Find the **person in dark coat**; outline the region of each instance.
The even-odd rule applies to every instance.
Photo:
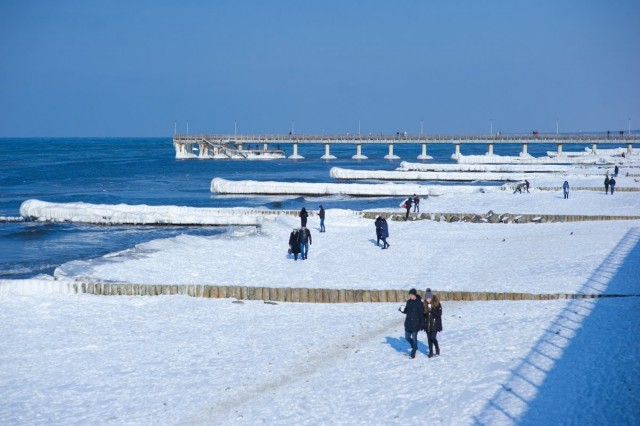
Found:
[[[409,215],[411,210],[412,202],[412,197],[410,197],[405,201],[406,215],[405,220],[408,220]]]
[[[614,172],[613,176],[618,176],[619,170],[618,166],[616,165],[614,168]]]
[[[420,197],[418,195],[414,194],[413,201],[414,208],[414,212],[419,212]]]
[[[610,183],[610,179],[608,175],[606,175],[604,182],[605,190],[605,194],[608,194],[609,190]]]
[[[290,235],[289,240],[289,250],[290,254],[293,254],[295,262],[296,261],[297,261],[300,250],[299,232],[297,228],[294,228]]]
[[[399,311],[406,315],[404,324],[405,332],[405,339],[411,344],[411,358],[414,358],[418,348],[418,333],[424,326],[424,320],[423,305],[420,297],[417,293],[416,289],[412,288],[409,292],[409,298],[404,307],[400,307]]]
[[[301,256],[302,261],[303,260],[307,259],[308,255],[309,247],[312,243],[312,238],[309,229],[303,226],[299,232],[299,240],[300,244],[299,244]]]
[[[432,294],[431,289],[427,287],[425,294],[424,307],[424,314],[425,318],[424,327],[428,337],[429,352],[428,357],[430,358],[434,356],[433,350],[435,345],[435,356],[440,356],[440,351],[437,339],[437,333],[442,331],[442,307],[438,297]]]
[[[525,180],[525,189],[527,193],[530,193],[529,189],[530,185],[529,181],[527,180]]]
[[[385,218],[381,218],[380,229],[380,237],[383,241],[383,245],[382,249],[386,249],[390,246],[387,241],[387,239],[389,236],[388,226],[387,222]]]
[[[322,205],[319,206],[320,209],[318,215],[320,219],[320,231],[318,232],[325,232],[324,220],[325,218],[325,211]]]
[[[379,246],[380,238],[381,240],[382,226],[382,217],[378,216],[375,221],[376,235],[376,245]]]
[[[569,192],[570,186],[568,182],[569,181],[564,181],[563,186],[562,185],[563,191],[564,199],[568,199],[569,197]]]
[[[303,207],[300,212],[299,215],[299,216],[301,220],[301,227],[305,227],[307,223],[308,213],[305,207]]]
[[[616,181],[613,176],[610,179],[609,183],[610,187],[610,194],[612,195],[614,194],[615,184],[616,186]]]

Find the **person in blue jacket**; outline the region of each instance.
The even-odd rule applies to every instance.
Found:
[[[405,338],[410,344],[412,349],[410,354],[411,358],[414,358],[418,348],[418,333],[424,326],[424,320],[423,303],[415,288],[412,288],[409,292],[409,298],[404,307],[400,307],[399,311],[407,316],[404,323],[405,333]]]
[[[563,191],[564,199],[568,199],[569,197],[569,189],[570,187],[568,181],[564,181],[563,186],[562,185]]]

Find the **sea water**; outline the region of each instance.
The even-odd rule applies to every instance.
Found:
[[[0,139],[0,217],[13,218],[18,216],[21,203],[29,199],[57,202],[83,202],[96,204],[169,205],[204,207],[250,207],[274,209],[317,209],[320,203],[327,209],[342,208],[357,210],[397,208],[401,199],[385,198],[335,196],[319,197],[283,196],[230,196],[211,194],[209,185],[214,177],[237,180],[304,182],[332,182],[328,171],[333,167],[358,169],[395,170],[402,161],[421,162],[415,158],[421,153],[421,144],[396,145],[393,151],[401,160],[384,160],[389,148],[385,145],[363,145],[363,153],[369,160],[353,160],[355,145],[333,145],[330,154],[337,156],[337,160],[322,160],[324,145],[302,145],[297,152],[306,158],[299,160],[282,159],[274,160],[176,160],[171,138],[22,138],[17,139]],[[0,220],[0,279],[26,278],[44,274],[51,275],[57,266],[70,260],[95,258],[113,252],[127,249],[154,239],[174,237],[181,234],[200,235],[214,235],[224,232],[224,228],[210,227],[139,226],[107,226],[62,223],[16,222]],[[448,144],[428,145],[428,154],[435,158],[427,162],[450,163],[455,146]],[[462,155],[481,155],[487,151],[487,146],[480,144],[462,144]],[[494,153],[498,155],[519,155],[521,144],[495,146]],[[531,145],[528,150],[531,155],[542,156],[549,150],[556,150],[555,144]],[[583,150],[585,145],[565,146],[565,150]],[[286,155],[292,155],[291,145],[282,145]]]

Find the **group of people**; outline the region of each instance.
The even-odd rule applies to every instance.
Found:
[[[433,294],[430,288],[427,288],[425,292],[425,298],[424,302],[414,287],[409,292],[409,298],[404,306],[399,308],[400,312],[406,315],[404,324],[405,332],[405,338],[411,346],[410,358],[414,358],[418,349],[418,332],[424,330],[427,334],[429,350],[428,357],[439,356],[440,350],[437,338],[437,333],[442,331],[442,306],[437,296]]]
[[[518,183],[514,191],[514,195],[516,192],[521,193],[522,193],[523,189],[528,193],[529,193],[529,190],[530,184],[528,180],[523,181],[525,182]]]
[[[295,261],[299,260],[297,259],[299,254],[302,260],[307,259],[310,245],[312,245],[312,237],[310,231],[306,226],[309,214],[304,206],[299,213],[301,224],[300,229],[294,227],[290,234],[289,239],[289,246],[288,253],[293,255]],[[325,211],[322,205],[320,205],[318,215],[320,219],[320,232],[326,232],[324,223],[325,215]]]
[[[615,178],[613,177],[617,175],[617,172],[615,175],[611,176],[610,178],[608,174],[607,174],[604,181],[605,190],[605,194],[609,193],[609,190],[611,195],[615,194],[614,193],[616,182]],[[617,165],[616,168],[617,170]]]
[[[413,197],[409,197],[404,201],[402,205],[406,210],[406,215],[405,220],[408,220],[411,209],[413,205],[413,209],[414,213],[420,211],[419,207],[420,201],[420,197],[414,193]]]

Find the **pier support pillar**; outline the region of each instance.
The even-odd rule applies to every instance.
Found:
[[[455,143],[454,145],[455,147],[455,151],[451,158],[456,160],[460,158],[461,154],[460,148],[460,144],[459,143]]]
[[[591,152],[593,155],[597,155],[597,145],[596,143],[592,143],[592,147]]]
[[[208,158],[209,156],[209,151],[207,143],[201,142],[199,144],[199,158]]]
[[[240,151],[244,150],[243,149],[243,144],[240,140],[239,142],[236,142],[237,148]]]
[[[427,154],[427,145],[426,143],[422,143],[422,153],[416,158],[420,160],[425,160],[432,159],[432,157],[428,155]]]
[[[488,150],[487,155],[494,155],[494,145],[493,143],[489,143],[488,146]]]
[[[352,156],[352,159],[368,159],[368,157],[362,154],[362,150],[361,145],[359,142],[357,145],[356,143],[356,155]]]
[[[303,159],[304,157],[298,154],[298,145],[297,143],[293,143],[293,154],[287,158],[294,159]]]
[[[389,149],[388,155],[387,155],[383,158],[391,160],[394,159],[399,159],[400,157],[396,155],[393,154],[393,144],[391,143],[388,145]]]
[[[558,143],[557,146],[557,154],[558,156],[562,156],[563,154],[562,149],[563,151],[563,145],[562,143]]]
[[[265,143],[263,145],[263,150],[266,151],[268,150],[268,145],[269,144]]]
[[[633,145],[632,143],[627,143],[627,152],[626,154],[627,156],[632,155]]]
[[[325,143],[325,154],[320,158],[323,159],[327,160],[332,159],[336,159],[337,157],[330,154],[330,145],[329,143]]]
[[[528,151],[528,143],[523,143],[522,146],[522,150],[520,154],[520,157],[525,157],[529,156]]]

